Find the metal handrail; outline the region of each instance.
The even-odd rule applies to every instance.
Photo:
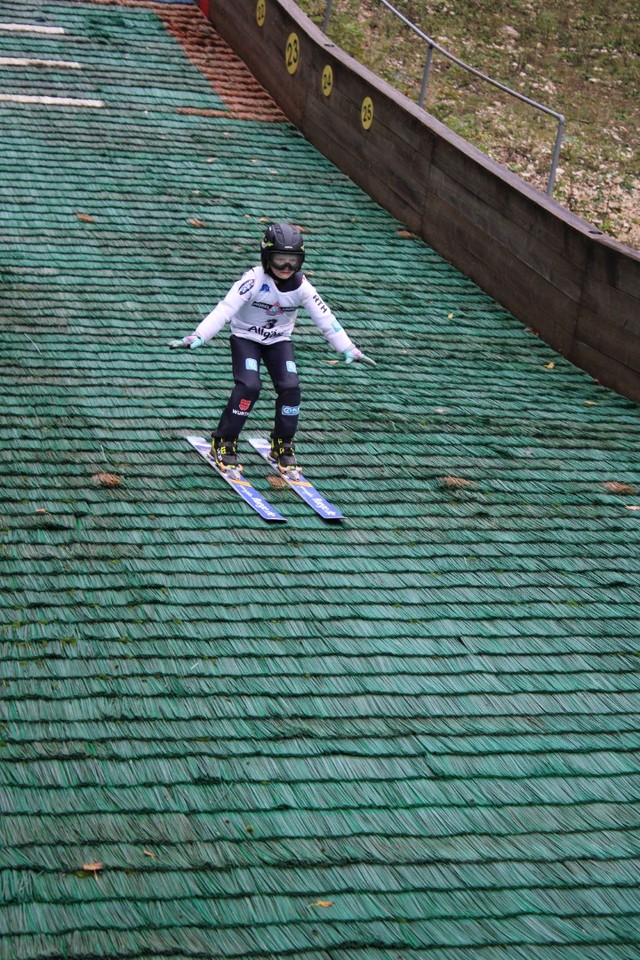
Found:
[[[562,114],[536,101],[492,78],[466,63],[451,53],[422,31],[387,0],[379,0],[383,5],[423,40],[427,43],[428,47],[422,78],[420,94],[418,100],[418,105],[424,109],[427,88],[434,49],[440,53],[453,63],[470,73],[506,93],[550,116],[554,117],[557,121],[557,130],[546,193],[552,195],[555,184],[555,180],[566,120]],[[334,0],[328,0],[321,29],[326,34]]]

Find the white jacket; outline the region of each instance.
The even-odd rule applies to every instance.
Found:
[[[232,335],[268,344],[290,339],[297,317],[299,307],[304,307],[314,324],[320,329],[327,340],[337,352],[356,348],[330,309],[304,275],[296,274],[298,286],[286,292],[278,289],[274,280],[261,266],[255,266],[247,271],[232,287],[224,298],[201,322],[195,330],[196,335],[208,341],[220,331],[226,323],[230,323]]]

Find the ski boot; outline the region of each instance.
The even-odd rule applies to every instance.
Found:
[[[237,439],[232,439],[218,438],[212,437],[210,457],[216,465],[222,472],[232,474],[240,474],[243,469],[238,460],[237,453]]]
[[[280,472],[284,475],[295,478],[297,477],[300,471],[295,456],[295,447],[292,440],[285,440],[271,436],[270,458],[276,463]]]

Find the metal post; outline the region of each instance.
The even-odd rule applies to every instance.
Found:
[[[427,55],[423,72],[421,88],[418,103],[419,107],[424,107],[426,96],[427,87],[434,48],[430,43],[428,47]]]
[[[326,34],[328,26],[332,8],[333,4],[333,0],[328,0],[321,29]]]
[[[556,173],[560,152],[565,124],[565,120],[564,116],[559,116],[558,125],[554,150],[548,184],[546,193],[550,196],[552,195],[554,189]]]

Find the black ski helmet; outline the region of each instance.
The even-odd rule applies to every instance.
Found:
[[[261,242],[261,260],[263,269],[268,270],[271,254],[293,253],[299,258],[298,270],[300,269],[305,259],[305,252],[303,239],[300,230],[296,227],[287,223],[272,223],[267,229]]]

